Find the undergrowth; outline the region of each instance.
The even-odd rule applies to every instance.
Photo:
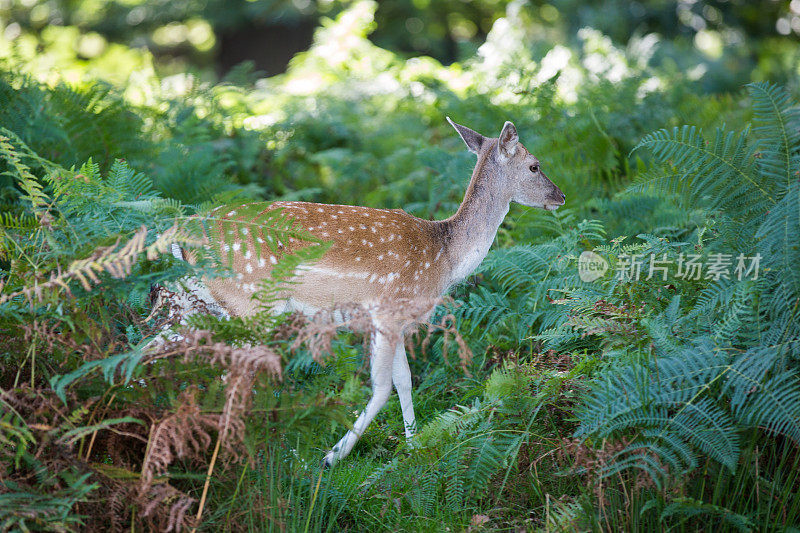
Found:
[[[502,19],[474,60],[446,67],[426,58],[404,60],[367,40],[375,5],[360,1],[318,31],[314,47],[295,58],[287,74],[258,82],[208,84],[190,76],[139,79],[122,88],[102,81],[44,83],[12,54],[0,68],[0,530],[140,530],[277,531],[608,530],[790,530],[800,525],[798,485],[800,307],[800,119],[792,88],[757,82],[738,95],[699,96],[693,80],[658,69],[637,49],[618,49],[590,31],[555,71],[516,36],[513,17]],[[409,341],[419,433],[413,447],[404,441],[399,402],[393,397],[346,461],[327,472],[318,463],[369,398],[364,347],[369,331],[346,331],[263,312],[250,319],[190,318],[194,330],[154,351],[145,349],[167,320],[168,310],[152,312],[150,291],[195,276],[229,276],[221,258],[208,255],[193,266],[173,258],[171,244],[198,244],[197,222],[214,206],[257,199],[298,199],[405,209],[423,218],[449,216],[459,204],[474,161],[443,121],[446,114],[489,136],[506,120],[515,121],[523,142],[567,195],[567,206],[554,213],[513,206],[486,261],[440,305],[434,318],[451,320],[474,355],[470,361],[453,356],[450,326],[423,331]],[[588,251],[608,271],[590,281],[580,274]],[[267,217],[263,229],[276,237],[292,230],[281,217]],[[319,252],[285,258],[284,275]],[[266,281],[259,296],[267,302],[281,277]],[[691,261],[718,267],[686,276]],[[608,69],[590,68],[596,53]]]

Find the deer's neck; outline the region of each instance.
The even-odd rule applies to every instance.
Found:
[[[457,212],[451,217],[443,222],[448,236],[446,248],[451,274],[447,286],[452,285],[464,279],[478,267],[487,254],[500,225],[509,209],[510,197],[506,192],[495,187],[491,167],[490,154],[482,154],[476,166],[464,198]]]

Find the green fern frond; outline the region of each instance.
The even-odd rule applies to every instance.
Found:
[[[287,256],[288,262],[273,266],[273,275],[282,278],[288,278],[290,273],[302,263],[321,257],[330,246],[330,242],[321,240],[303,228],[297,225],[279,209],[270,209],[270,203],[248,203],[242,204],[227,205],[215,208],[214,212],[197,217],[190,217],[186,219],[197,235],[207,235],[214,244],[222,248],[226,256],[227,265],[233,262],[234,249],[239,249],[243,253],[252,252],[257,260],[267,256],[268,252],[280,258]],[[294,241],[306,242],[307,246],[295,250],[290,254],[281,253],[285,245]],[[216,212],[223,213],[236,212],[236,218],[220,216]],[[293,254],[296,259],[289,259]]]
[[[784,198],[768,213],[757,234],[759,241],[758,249],[762,259],[764,282],[770,288],[762,297],[762,306],[774,322],[772,327],[781,330],[781,341],[800,338],[800,260],[800,242],[797,237],[800,231],[800,179],[795,179]]]
[[[706,516],[713,517],[715,521],[728,525],[741,532],[749,532],[758,528],[751,518],[742,514],[734,512],[727,508],[717,505],[710,504],[696,499],[683,497],[679,497],[672,500],[664,509],[661,514],[661,519],[663,523],[666,519],[675,516],[688,518],[698,516]]]
[[[9,133],[4,127],[0,136],[0,155],[5,161],[14,171],[12,176],[17,180],[20,187],[24,192],[22,199],[27,200],[33,206],[34,210],[40,210],[45,208],[49,202],[49,198],[43,191],[43,186],[35,177],[31,172],[29,167],[21,160],[27,155],[25,152],[27,147],[22,143],[22,150],[17,150],[12,143],[12,138],[6,135]]]
[[[742,133],[727,132],[722,128],[717,129],[714,140],[707,142],[695,126],[684,126],[671,130],[660,130],[644,137],[634,150],[648,149],[659,163],[669,170],[667,174],[652,172],[628,189],[632,192],[657,192],[665,194],[679,194],[689,206],[704,205],[712,209],[720,209],[734,216],[752,216],[764,212],[777,202],[776,193],[757,175],[755,161],[756,148],[749,141],[750,133],[746,128]]]
[[[797,182],[800,163],[800,110],[786,89],[777,85],[763,82],[750,84],[747,87],[751,97],[756,122],[755,133],[759,136],[757,164],[766,186],[776,191],[778,198],[786,193],[792,182]]]
[[[794,373],[776,368],[777,350],[764,347],[755,348],[739,355],[717,348],[706,340],[674,355],[657,359],[649,367],[629,366],[597,382],[585,402],[579,415],[581,422],[577,435],[587,438],[612,439],[631,430],[637,430],[640,436],[621,453],[628,460],[613,468],[617,471],[632,466],[646,449],[670,467],[673,473],[691,470],[698,464],[700,456],[708,456],[735,471],[740,451],[739,435],[743,429],[763,428],[785,435],[800,444],[800,383]]]

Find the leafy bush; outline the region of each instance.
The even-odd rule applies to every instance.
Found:
[[[747,94],[704,96],[703,83],[654,59],[645,39],[624,48],[594,30],[581,31],[573,44],[544,42],[515,12],[497,21],[474,58],[447,67],[430,58],[405,59],[370,42],[376,5],[360,1],[318,31],[311,49],[295,57],[285,76],[212,85],[188,74],[159,78],[151,69],[128,75],[150,61],[146,53],[129,50],[125,87],[91,79],[107,58],[67,63],[63,80],[19,50],[6,56],[0,74],[0,388],[0,524],[6,529],[183,528],[199,511],[205,529],[410,529],[548,528],[613,530],[702,529],[721,521],[729,528],[786,528],[800,523],[797,471],[798,405],[798,182],[800,121],[791,91],[768,83],[749,85]],[[287,317],[261,313],[251,319],[190,318],[196,331],[154,353],[143,349],[167,317],[150,306],[151,286],[173,287],[188,275],[227,275],[211,256],[190,267],[170,254],[172,243],[195,241],[192,227],[209,206],[281,198],[404,208],[421,217],[445,217],[455,212],[474,162],[444,120],[446,114],[490,136],[509,118],[517,124],[523,142],[567,195],[568,205],[554,214],[513,206],[488,258],[436,314],[451,316],[475,355],[465,369],[448,359],[446,340],[437,332],[411,342],[420,432],[415,449],[395,441],[403,431],[397,400],[390,401],[344,466],[322,473],[315,465],[367,397],[361,333],[348,332],[329,339],[330,355],[293,343],[312,334]],[[676,264],[688,255],[761,255],[759,278],[620,277],[636,254]],[[582,280],[578,266],[586,250],[606,259],[610,272],[595,281]],[[290,230],[270,216],[265,228],[277,235]],[[304,257],[287,258],[285,273]],[[265,283],[263,299],[279,279]]]

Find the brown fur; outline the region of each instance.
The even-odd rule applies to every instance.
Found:
[[[301,267],[287,296],[318,309],[340,304],[368,304],[396,296],[402,298],[434,298],[440,296],[444,289],[446,262],[441,260],[445,250],[442,240],[442,223],[416,218],[400,210],[377,209],[364,207],[296,202],[264,203],[260,214],[278,208],[300,228],[331,244],[330,248],[321,259],[308,266]],[[260,257],[256,257],[252,232],[233,252],[232,268],[237,274],[235,278],[206,280],[212,295],[233,314],[248,315],[255,311],[255,303],[249,299],[260,280],[269,275],[273,265],[283,253],[289,253],[309,243],[295,239],[278,244],[279,254],[271,253],[265,246]],[[224,221],[236,219],[236,209],[226,207],[226,214],[214,214],[221,219],[217,226],[218,243],[222,242],[220,231]],[[224,258],[229,252],[222,243],[218,249]],[[254,238],[265,240],[265,236],[259,229]],[[256,205],[251,204],[246,207],[250,213]]]

